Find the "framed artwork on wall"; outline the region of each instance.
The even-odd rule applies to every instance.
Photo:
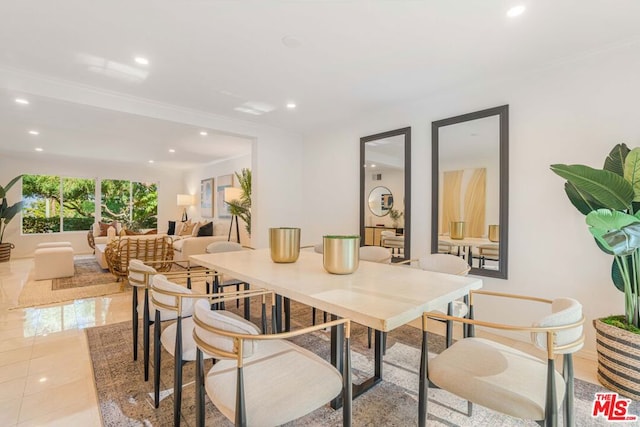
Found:
[[[218,218],[230,218],[229,206],[224,202],[224,190],[229,187],[233,187],[234,181],[234,175],[230,174],[217,177],[217,185],[216,189],[217,197],[217,212]]]
[[[200,204],[201,210],[201,216],[205,218],[212,218],[214,213],[213,211],[214,201],[214,178],[209,178],[201,181],[201,200]]]

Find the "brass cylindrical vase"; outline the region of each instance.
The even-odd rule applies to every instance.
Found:
[[[301,228],[292,228],[282,227],[280,228],[270,228],[270,247],[272,260],[277,263],[292,263],[298,260],[300,250],[300,238]]]
[[[452,221],[450,224],[450,235],[451,239],[461,240],[464,239],[465,235],[465,222],[463,221]]]
[[[488,232],[488,239],[493,242],[499,242],[499,225],[489,225]]]
[[[323,265],[326,271],[333,274],[350,274],[357,270],[359,263],[359,256],[360,236],[323,236]]]

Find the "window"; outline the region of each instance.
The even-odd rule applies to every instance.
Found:
[[[96,216],[96,183],[94,179],[72,178],[44,175],[24,175],[22,189],[24,204],[22,215],[22,230],[24,234],[48,233],[90,230]],[[108,222],[115,220],[122,222],[126,227],[134,230],[157,227],[157,184],[136,182],[125,180],[103,180],[101,184],[100,213],[103,221]]]
[[[128,228],[134,230],[157,227],[157,184],[153,183],[144,183],[121,180],[103,180],[101,183],[101,217],[107,222],[116,220],[121,222]]]
[[[76,178],[61,178],[56,176],[42,175],[24,175],[22,192],[25,203],[23,210],[23,234],[46,233],[68,231],[89,230],[94,221],[95,203],[95,180]]]

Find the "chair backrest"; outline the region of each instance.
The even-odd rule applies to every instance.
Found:
[[[131,259],[129,262],[128,277],[129,283],[135,286],[138,285],[147,286],[151,285],[152,278],[157,272],[154,268],[145,264],[141,261],[137,259]],[[147,280],[145,280],[145,274],[143,273],[147,273]]]
[[[202,348],[203,351],[221,359],[228,358],[218,352],[229,353],[235,353],[235,341],[233,337],[223,335],[206,329],[197,323],[201,323],[212,328],[219,329],[231,333],[251,335],[260,335],[260,329],[256,325],[233,313],[223,310],[212,310],[207,300],[201,300],[195,302],[194,318],[196,322],[194,332],[196,337],[211,347],[208,349]],[[257,340],[243,340],[243,358],[252,356],[257,350],[258,343]]]
[[[391,251],[387,248],[382,247],[378,246],[363,246],[359,248],[359,259],[365,261],[370,261],[380,263],[390,263],[392,258]]]
[[[151,288],[151,295],[153,304],[161,313],[161,318],[169,317],[177,312],[178,302],[178,297],[162,292],[165,291],[181,294],[191,295],[192,291],[185,286],[169,281],[163,274],[158,274],[153,277]],[[182,303],[181,312],[178,314],[182,317],[187,317],[193,314],[195,300],[192,298],[182,298]],[[176,308],[173,309],[168,309],[158,306],[158,303]]]
[[[242,245],[236,242],[224,241],[220,241],[218,242],[214,242],[208,245],[206,249],[206,253],[217,253],[228,252],[239,251],[243,250]]]
[[[553,300],[551,307],[552,313],[533,323],[533,327],[547,327],[569,325],[579,321],[583,318],[582,306],[577,300],[570,298],[558,298]],[[554,341],[554,353],[559,354],[566,354],[575,352],[579,350],[583,347],[583,325],[581,325],[568,329],[558,331]],[[547,349],[547,333],[532,333],[531,338],[534,345],[543,350]],[[567,348],[555,349],[555,347],[561,347],[566,345]]]
[[[139,236],[135,238],[131,237],[122,237],[108,243],[105,249],[105,256],[110,272],[115,275],[121,277],[128,276],[128,268],[130,259],[138,259],[142,261],[166,261],[155,266],[156,271],[167,271],[171,268],[174,252],[173,253],[172,239],[166,236],[156,237]]]
[[[467,275],[470,270],[470,267],[467,261],[457,256],[448,254],[429,254],[419,259],[419,265],[421,269],[429,271],[459,275]]]

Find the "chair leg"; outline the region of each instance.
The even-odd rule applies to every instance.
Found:
[[[556,402],[557,402],[557,397],[555,379],[555,359],[549,359],[547,369],[547,378],[545,410],[545,425],[553,427],[557,426],[557,422],[558,414]]]
[[[369,326],[367,332],[368,348],[371,349],[372,345],[372,330]]]
[[[316,308],[314,307],[312,307],[312,326],[315,326],[316,322]]]
[[[195,378],[196,396],[196,427],[204,427],[205,414],[204,395],[204,364],[203,355],[202,351],[198,348],[196,356],[196,374]]]
[[[132,289],[132,322],[133,344],[133,360],[137,362],[138,348],[138,315],[137,311],[138,303],[137,287],[133,286]]]
[[[182,318],[178,316],[177,323],[174,358],[174,427],[178,427],[180,425],[181,411],[182,385],[182,367],[183,363],[182,358]]]
[[[447,320],[446,323],[446,348],[450,347],[452,343],[452,335],[453,323],[451,320]],[[447,315],[452,317],[453,313],[453,302],[449,302],[448,304]]]
[[[419,378],[419,400],[418,427],[426,427],[427,413],[428,379],[428,334],[425,328],[422,332],[422,341]]]
[[[160,313],[157,309],[155,313],[154,332],[154,402],[155,408],[159,408],[160,380],[160,374],[161,352],[162,350],[160,340]]]
[[[240,284],[237,284],[236,287],[236,292],[239,293],[240,289]],[[236,302],[236,308],[239,308],[239,303],[240,299],[237,299]]]
[[[145,289],[144,293],[143,316],[143,326],[144,366],[144,377],[145,383],[149,378],[149,365],[150,333],[150,324],[154,322],[150,322],[149,310],[148,289]]]
[[[250,321],[250,298],[245,298],[244,301],[244,316],[246,320]],[[250,287],[249,283],[244,283],[244,290],[249,292],[250,288]]]
[[[564,412],[564,425],[567,427],[575,427],[574,410],[574,373],[572,355],[566,353],[563,357],[563,375],[566,386],[565,398],[563,406]]]

